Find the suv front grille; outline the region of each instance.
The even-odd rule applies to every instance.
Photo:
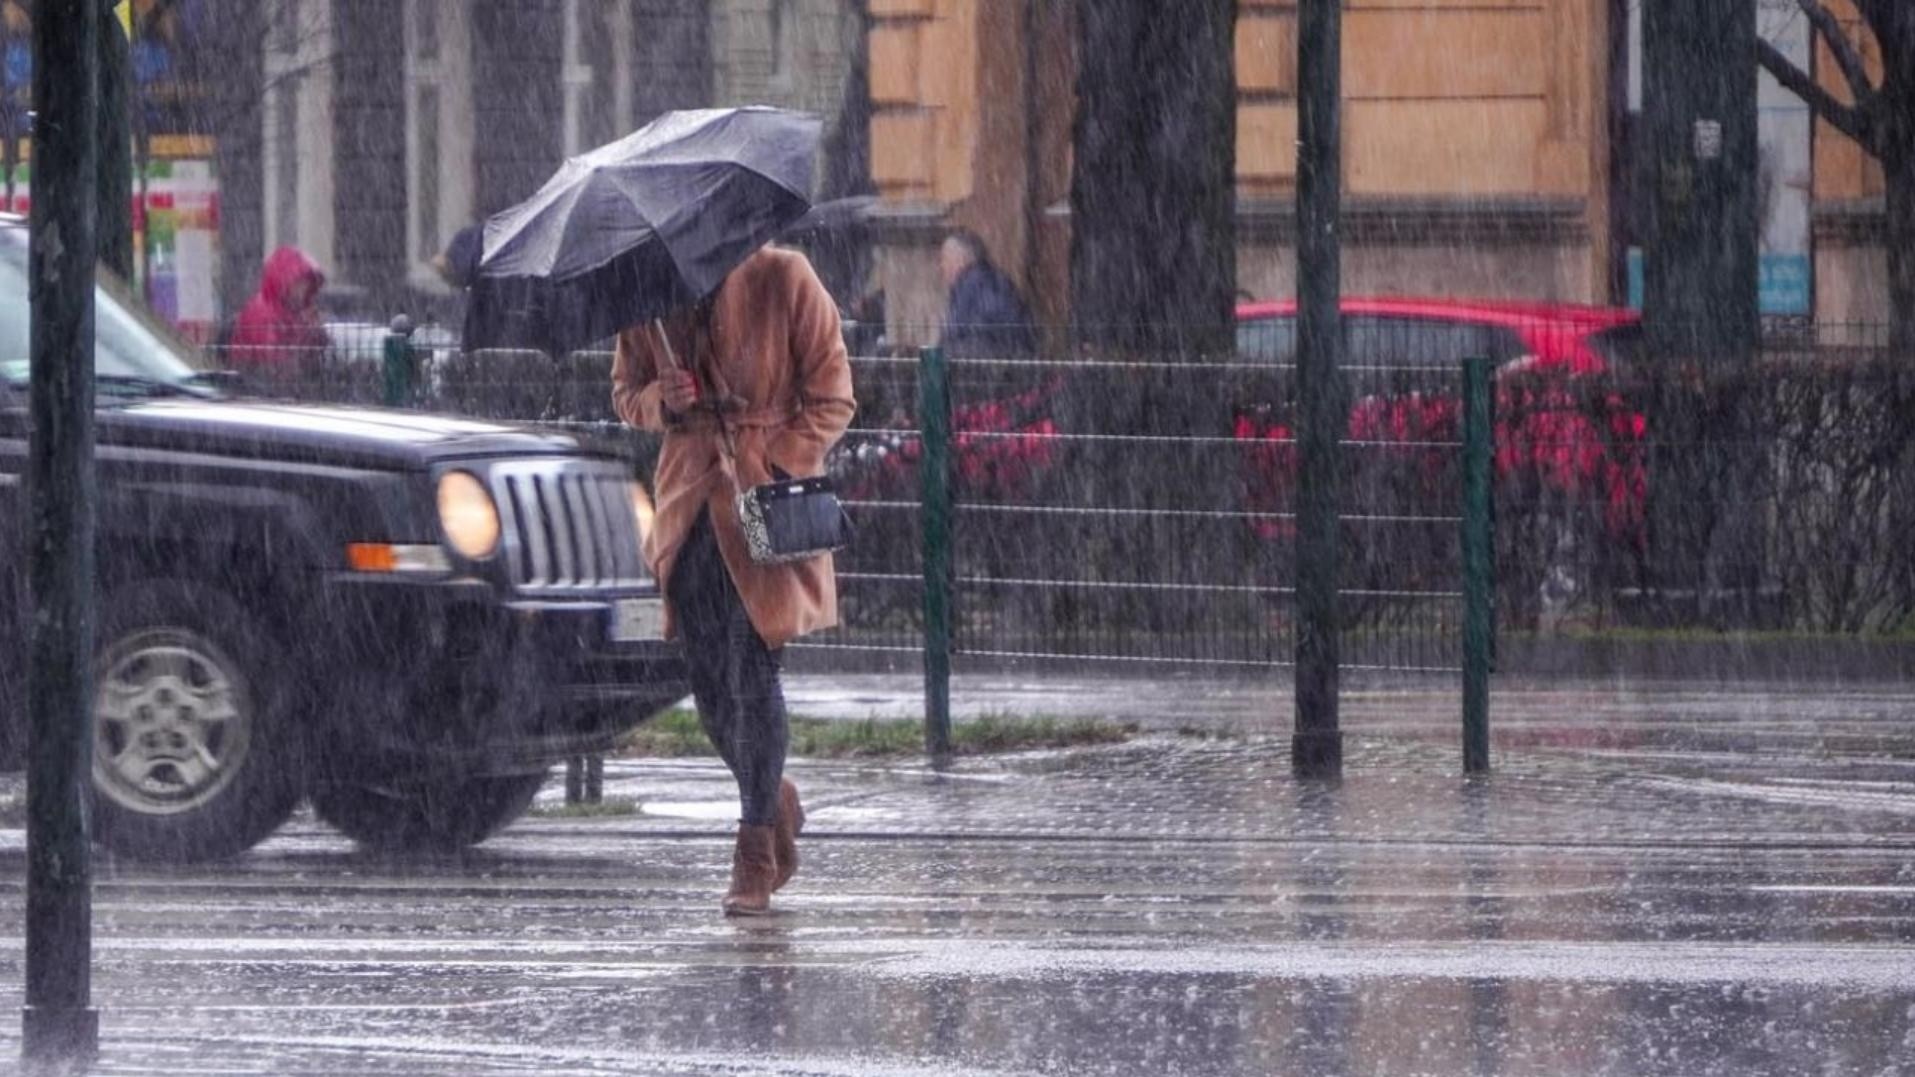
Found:
[[[571,461],[507,463],[492,468],[493,491],[502,517],[504,549],[515,585],[522,591],[558,592],[635,587],[651,582],[641,554],[637,525],[629,494],[629,480],[619,471]]]

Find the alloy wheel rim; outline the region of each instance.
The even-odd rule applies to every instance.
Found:
[[[95,751],[93,769],[96,788],[119,805],[142,814],[174,814],[195,809],[219,795],[238,773],[250,746],[253,707],[234,663],[211,642],[188,631],[162,630],[131,637],[116,646],[103,663],[94,698]]]

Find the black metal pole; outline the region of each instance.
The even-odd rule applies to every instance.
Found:
[[[28,839],[23,1057],[31,1069],[85,1065],[97,1052],[98,1019],[90,1005],[91,871],[86,804],[90,777],[94,466],[93,462],[94,272],[97,253],[98,37],[103,25],[101,0],[40,0],[33,19],[35,128],[29,291],[31,308],[30,575],[34,612],[27,682],[29,709]]]
[[[1298,11],[1298,90],[1299,112],[1297,177],[1298,259],[1298,377],[1300,401],[1300,495],[1297,552],[1296,720],[1292,749],[1293,770],[1299,777],[1324,778],[1341,775],[1342,745],[1339,727],[1339,497],[1342,437],[1348,420],[1341,381],[1340,280],[1340,0],[1300,0]]]

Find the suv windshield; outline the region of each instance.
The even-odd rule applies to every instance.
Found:
[[[102,270],[96,290],[96,373],[101,394],[134,392],[146,396],[155,391],[198,395],[206,391],[195,383],[200,373],[185,360],[186,349],[147,319],[118,280]],[[24,227],[0,225],[0,373],[15,387],[27,384],[30,366],[30,327],[27,250]]]

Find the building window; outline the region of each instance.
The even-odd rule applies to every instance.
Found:
[[[628,135],[632,130],[633,108],[631,56],[635,48],[630,4],[617,0],[566,0],[564,11],[564,152],[569,157]]]
[[[271,216],[273,224],[272,246],[297,244],[299,236],[298,218],[299,200],[299,156],[297,143],[299,94],[297,85],[282,85],[269,92],[272,132],[270,143],[273,156],[269,197],[275,202]]]
[[[472,175],[475,120],[472,92],[471,40],[468,5],[460,0],[405,0],[407,203],[407,242],[409,277],[416,286],[442,290],[445,286],[428,267],[432,258],[444,250],[454,233],[472,221],[474,209]]]
[[[265,237],[268,247],[290,245],[304,247],[324,264],[331,256],[331,62],[332,44],[330,5],[319,0],[279,0],[266,6],[267,29],[264,54],[263,143]]]
[[[769,49],[771,60],[771,76],[776,82],[787,83],[791,80],[796,66],[794,57],[798,18],[796,0],[771,0],[768,12],[769,25],[768,29]]]

